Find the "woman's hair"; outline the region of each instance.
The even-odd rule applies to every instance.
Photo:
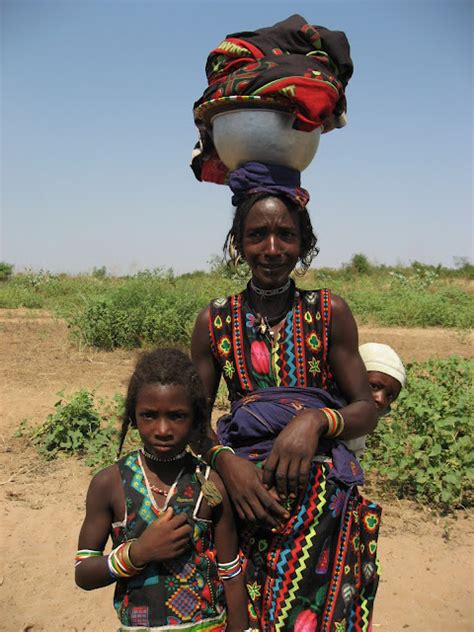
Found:
[[[256,202],[268,197],[278,197],[285,204],[289,211],[297,214],[299,224],[301,239],[301,249],[299,259],[301,263],[301,267],[304,272],[309,268],[314,257],[318,254],[319,250],[317,246],[317,236],[314,234],[309,214],[306,207],[303,208],[286,196],[281,196],[265,192],[259,192],[248,196],[236,208],[233,220],[233,224],[226,237],[223,249],[224,255],[227,261],[237,266],[239,260],[242,260],[243,254],[243,248],[242,244],[245,221],[249,212]]]
[[[129,382],[122,421],[119,447],[117,456],[120,455],[129,426],[137,427],[135,414],[136,406],[140,389],[144,386],[152,384],[161,385],[175,385],[183,387],[191,402],[193,422],[193,428],[199,431],[199,445],[206,434],[209,415],[209,411],[203,385],[192,361],[186,354],[176,348],[159,348],[152,351],[142,353],[137,363]]]

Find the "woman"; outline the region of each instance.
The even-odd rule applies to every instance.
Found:
[[[378,578],[375,554],[380,508],[361,499],[355,484],[362,482],[361,470],[354,456],[335,437],[349,439],[370,433],[378,421],[367,380],[367,374],[359,354],[357,328],[347,303],[327,290],[299,291],[289,277],[299,260],[306,268],[318,249],[306,206],[307,197],[299,185],[299,176],[285,181],[284,187],[272,181],[270,172],[258,185],[239,170],[230,176],[237,210],[226,242],[235,257],[244,258],[253,275],[246,289],[238,295],[212,302],[197,318],[192,341],[192,355],[212,403],[222,374],[227,381],[233,413],[219,422],[218,433],[220,440],[235,451],[217,444],[209,451],[211,462],[222,477],[235,506],[236,512],[247,528],[242,532],[242,549],[247,560],[246,583],[252,602],[251,623],[263,630],[368,630]]]

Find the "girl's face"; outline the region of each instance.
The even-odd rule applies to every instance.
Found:
[[[245,220],[242,242],[243,256],[251,269],[254,281],[260,288],[271,289],[284,285],[297,263],[301,250],[301,237],[299,224],[296,211],[290,212],[283,201],[275,197],[269,197],[258,201],[252,206]]]
[[[180,453],[188,443],[193,424],[192,405],[184,386],[178,385],[146,384],[139,390],[135,410],[135,415],[138,431],[145,447],[149,452],[164,459],[168,459]]]
[[[377,410],[379,417],[386,415],[390,412],[392,402],[396,400],[401,390],[401,384],[393,377],[381,372],[375,371],[368,371],[368,379],[372,394],[372,397],[377,407]]]

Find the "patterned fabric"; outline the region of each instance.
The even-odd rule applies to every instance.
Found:
[[[209,328],[211,349],[216,360],[220,366],[228,387],[231,401],[245,397],[255,390],[275,386],[310,386],[324,389],[337,396],[337,388],[333,381],[327,360],[327,355],[330,324],[330,291],[326,289],[311,291],[295,289],[293,308],[288,312],[278,336],[273,340],[259,334],[258,315],[249,307],[248,290],[227,298],[214,300],[210,305]]]
[[[275,195],[284,195],[304,209],[309,201],[309,194],[307,190],[301,187],[301,181],[300,172],[292,168],[280,165],[272,165],[255,162],[247,162],[229,174],[229,186],[234,194],[232,198],[232,205],[237,206],[248,196],[256,193],[265,192]]]
[[[242,535],[242,548],[246,561],[245,574],[248,592],[251,602],[250,611],[251,625],[260,627],[263,632],[291,631],[300,632],[364,632],[368,631],[379,578],[376,554],[381,508],[374,503],[369,503],[358,494],[356,487],[348,487],[330,477],[332,464],[314,461],[308,485],[284,528],[274,534],[263,528],[247,529]]]
[[[332,445],[323,450],[327,456],[315,457],[307,486],[293,508],[288,523],[275,534],[261,527],[250,528],[243,524],[241,546],[246,559],[245,576],[250,602],[250,622],[264,632],[290,631],[301,632],[368,632],[379,576],[376,554],[381,507],[360,497],[356,486],[363,479],[360,465],[347,449],[337,441],[326,441]],[[276,386],[325,389],[337,398],[337,391],[327,361],[331,315],[329,290],[305,291],[297,289],[292,309],[287,315],[279,336],[272,342],[258,335],[258,316],[248,307],[247,292],[212,302],[210,307],[209,328],[212,351],[223,372],[232,401],[244,398],[251,400],[263,389]]]
[[[345,124],[346,101],[344,91],[353,71],[348,42],[344,33],[308,24],[304,18],[298,15],[294,15],[271,27],[228,35],[209,55],[206,66],[206,72],[209,86],[194,106],[194,118],[200,134],[200,142],[193,158],[192,167],[197,179],[223,184],[226,180],[227,170],[217,156],[210,133],[211,125],[209,115],[226,107],[231,107],[273,104],[281,109],[292,111],[296,116],[295,127],[301,130],[309,131],[322,126],[325,132]]]
[[[179,558],[160,563],[156,562],[149,563],[143,572],[127,580],[118,580],[114,596],[114,605],[123,626],[133,626],[158,627],[181,626],[185,629],[198,630],[223,630],[225,626],[225,605],[222,585],[218,579],[216,555],[212,542],[211,523],[192,517],[200,492],[200,485],[195,475],[198,464],[205,468],[205,464],[188,454],[184,460],[184,470],[178,482],[175,493],[169,503],[175,514],[184,512],[194,528],[188,552]],[[134,451],[117,461],[125,493],[126,513],[124,523],[114,523],[112,537],[114,547],[124,541],[139,537],[146,527],[158,518],[160,512],[147,485],[139,459],[139,451]]]

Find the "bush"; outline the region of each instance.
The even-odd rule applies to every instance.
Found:
[[[0,264],[0,282],[3,282],[9,280],[12,275],[14,266],[13,265],[3,261],[1,261]]]
[[[366,469],[376,475],[378,487],[381,482],[386,490],[396,494],[400,498],[409,498],[446,511],[459,508],[472,506],[474,498],[474,453],[472,449],[473,419],[472,374],[472,361],[453,358],[408,364],[407,369],[407,386],[402,392],[391,416],[381,420],[376,431],[368,438],[368,450],[364,458]]]
[[[116,395],[108,404],[102,399],[96,404],[94,394],[86,389],[81,389],[67,399],[62,392],[57,394],[61,397],[55,404],[53,413],[49,414],[45,422],[38,428],[29,428],[25,421],[21,422],[17,435],[29,434],[40,455],[46,459],[54,459],[61,453],[84,457],[87,465],[95,467],[102,467],[113,463],[118,446],[119,437],[118,422],[123,412],[123,397]]]

